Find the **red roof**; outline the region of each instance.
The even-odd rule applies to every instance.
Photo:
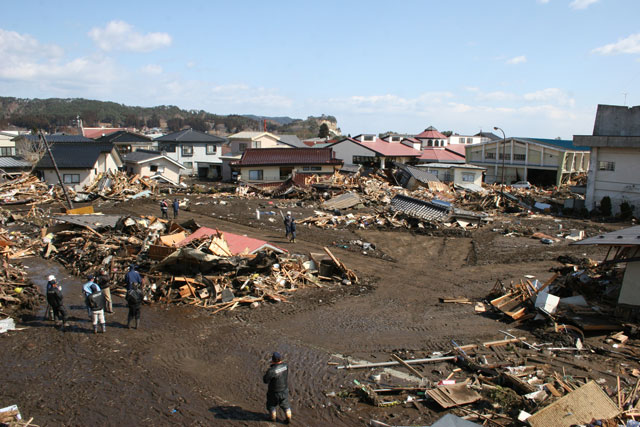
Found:
[[[419,157],[421,152],[405,145],[397,143],[390,143],[378,138],[374,141],[359,141],[349,137],[342,141],[348,140],[371,150],[385,157]]]
[[[237,255],[246,252],[252,254],[263,248],[270,248],[278,251],[285,252],[285,250],[280,248],[265,241],[231,233],[223,232],[224,237],[232,254]],[[197,239],[209,237],[216,234],[220,231],[218,230],[206,227],[201,227],[176,245],[179,247],[184,246],[192,241]]]
[[[341,160],[334,158],[332,148],[263,148],[261,149],[246,149],[241,159],[234,164],[240,166],[275,165],[310,165],[333,164],[337,165],[342,164]]]
[[[443,134],[436,130],[435,128],[430,127],[426,129],[421,133],[415,136],[416,138],[427,139],[447,139],[447,137]]]
[[[115,132],[123,130],[128,130],[124,128],[82,128],[83,136],[89,138],[93,139],[108,135]]]
[[[453,151],[458,154],[464,157],[466,157],[466,149],[467,145],[463,144],[450,144],[445,147],[446,150]]]
[[[465,163],[465,156],[461,156],[461,155],[443,148],[426,147],[422,151],[422,155],[418,158],[423,162],[453,163]]]

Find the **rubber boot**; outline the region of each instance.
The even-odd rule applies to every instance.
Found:
[[[62,332],[66,332],[67,327],[67,323],[65,322],[62,323],[62,329],[61,327]]]
[[[275,422],[277,421],[277,415],[276,411],[274,411],[270,413],[270,421]]]
[[[138,329],[139,324],[139,320],[141,319],[136,318],[135,321],[135,329]]]
[[[97,324],[95,325],[94,326],[94,334],[97,334],[98,332],[98,328]]]
[[[105,333],[106,331],[106,324],[104,323],[101,324],[102,333]]]
[[[292,420],[292,414],[291,409],[287,409],[286,412],[286,417],[285,424],[290,424]]]

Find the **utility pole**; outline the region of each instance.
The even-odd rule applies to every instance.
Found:
[[[39,130],[39,137],[44,144],[46,148],[55,170],[60,184],[70,209],[73,209],[73,204],[68,194],[65,186],[62,179],[56,162],[51,152],[50,147],[42,130]]]
[[[505,159],[506,139],[505,133],[501,128],[497,127],[494,127],[494,130],[498,130],[502,132],[503,136],[503,140],[502,161],[502,183],[501,190],[502,194],[504,192],[505,172]]]

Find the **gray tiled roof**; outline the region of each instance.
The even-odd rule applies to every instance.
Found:
[[[276,136],[283,142],[294,147],[301,148],[309,148],[309,146],[308,146],[301,141],[296,135],[290,134],[285,134]]]
[[[419,168],[404,164],[400,163],[395,163],[395,166],[404,171],[408,173],[414,178],[418,181],[422,183],[436,182],[440,182],[436,175]]]
[[[437,204],[422,200],[401,195],[396,195],[391,201],[392,207],[394,210],[399,211],[409,216],[430,221],[436,221],[444,219],[450,215],[450,208],[443,205]]]
[[[0,169],[19,168],[29,168],[32,166],[31,163],[19,157],[13,156],[8,157],[0,157]]]
[[[59,168],[73,169],[78,168],[78,169],[93,168],[96,162],[101,153],[107,153],[113,151],[113,145],[94,142],[89,144],[85,143],[75,143],[55,144],[50,148]],[[36,166],[36,169],[45,169],[54,167],[48,154],[45,154]]]
[[[180,143],[197,142],[206,142],[217,143],[224,142],[228,141],[224,138],[191,129],[185,129],[180,131],[174,132],[155,139],[156,141],[163,142],[176,142]]]
[[[46,141],[52,144],[59,143],[95,143],[96,141],[92,139],[79,135],[53,134],[51,135],[45,135]],[[25,135],[26,139],[33,142],[40,140],[38,135]]]

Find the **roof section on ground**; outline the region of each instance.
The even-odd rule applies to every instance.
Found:
[[[570,244],[574,245],[596,245],[619,246],[640,246],[640,226],[635,226],[626,228],[592,237],[576,242]]]

